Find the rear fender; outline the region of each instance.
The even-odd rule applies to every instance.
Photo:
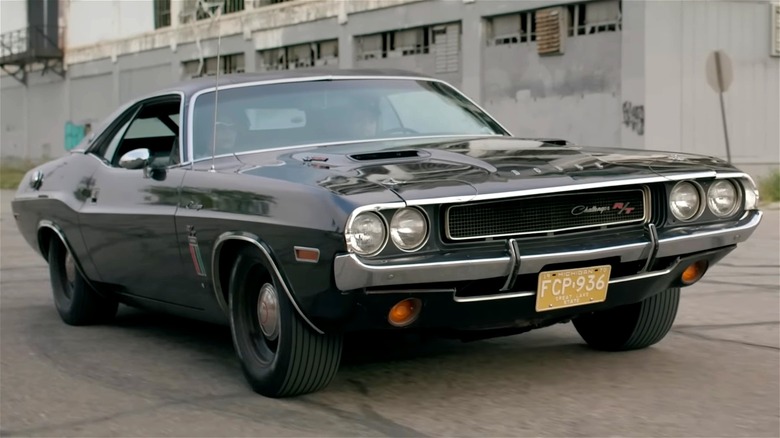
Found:
[[[53,222],[48,220],[41,220],[38,225],[37,237],[38,249],[41,255],[48,261],[48,256],[51,243],[51,239],[59,239],[73,258],[77,269],[79,273],[84,279],[88,285],[97,291],[98,290],[86,274],[80,261],[76,253],[73,249],[61,228]],[[44,237],[48,232],[52,232],[52,236]]]

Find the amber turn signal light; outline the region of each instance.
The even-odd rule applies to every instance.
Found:
[[[704,274],[706,270],[708,265],[706,261],[700,260],[688,266],[683,272],[680,278],[681,282],[685,285],[690,285],[696,282],[701,279]]]
[[[420,313],[422,306],[421,300],[414,298],[407,298],[394,305],[390,310],[388,316],[388,321],[393,325],[399,327],[407,326],[416,320]]]
[[[318,263],[320,253],[318,249],[314,248],[310,248],[300,247],[296,246],[294,249],[295,253],[295,257],[297,261],[301,262]]]

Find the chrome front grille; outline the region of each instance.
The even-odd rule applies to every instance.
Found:
[[[446,208],[444,216],[446,237],[451,240],[458,240],[539,234],[543,234],[647,222],[651,211],[649,204],[649,192],[643,188],[613,189],[545,195],[480,202],[451,206]]]

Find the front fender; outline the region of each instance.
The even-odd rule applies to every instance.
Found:
[[[278,262],[271,247],[258,236],[251,233],[237,231],[223,233],[217,238],[213,246],[212,262],[211,267],[213,275],[213,285],[215,297],[223,311],[227,312],[228,308],[226,300],[226,282],[224,264],[230,263],[232,254],[222,254],[222,250],[227,242],[236,241],[251,245],[255,247],[265,260],[267,271],[276,277],[277,281],[281,284],[285,294],[292,304],[299,316],[317,333],[325,333],[311,321],[303,311],[291,290],[290,284]]]

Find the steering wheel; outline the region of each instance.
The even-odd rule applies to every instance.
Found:
[[[383,135],[397,133],[419,134],[419,132],[410,128],[400,126],[398,127],[383,130],[379,133]]]

